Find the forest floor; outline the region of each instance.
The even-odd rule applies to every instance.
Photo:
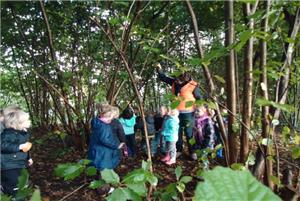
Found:
[[[74,162],[77,162],[82,159],[86,158],[86,152],[82,152],[71,148],[66,148],[63,142],[57,137],[53,137],[53,135],[41,135],[42,131],[42,130],[33,132],[33,139],[34,145],[31,152],[31,156],[35,162],[29,169],[31,182],[40,189],[43,201],[61,200],[61,199],[70,201],[75,200],[91,201],[94,200],[104,200],[104,197],[97,192],[99,191],[88,188],[89,183],[93,180],[98,178],[94,177],[81,176],[71,181],[65,181],[61,178],[54,176],[54,169],[59,164]],[[176,166],[181,166],[183,171],[181,175],[195,176],[199,166],[197,161],[191,161],[187,155],[183,155],[178,158],[176,165],[170,167],[160,162],[161,154],[152,159],[153,161],[153,168],[155,173],[159,178],[158,188],[166,187],[167,185],[176,181],[175,170]],[[146,160],[148,158],[143,155],[139,145],[140,145],[139,136],[137,140],[138,150],[137,158],[133,159],[123,158],[119,166],[115,170],[121,178],[131,171],[141,167],[142,160]],[[196,187],[197,181],[194,179],[186,186],[185,197],[191,198]],[[225,162],[221,159],[211,161],[213,166],[220,165]],[[286,153],[284,157],[288,157]]]

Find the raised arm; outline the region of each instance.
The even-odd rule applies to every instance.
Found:
[[[167,76],[162,72],[161,65],[158,63],[156,67],[156,70],[158,74],[158,78],[162,81],[172,86],[173,82],[174,84],[175,79]]]

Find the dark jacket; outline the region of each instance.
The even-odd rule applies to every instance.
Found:
[[[120,151],[117,147],[121,144],[120,143],[116,136],[112,133],[112,129],[110,124],[103,123],[99,118],[95,117],[97,118],[92,119],[91,125],[92,129],[92,133],[91,135],[88,153],[88,159],[92,161],[92,165],[94,165],[97,169],[102,170],[106,168],[107,169],[113,169],[119,164],[120,160]]]
[[[157,69],[158,77],[159,79],[164,82],[170,85],[171,87],[174,84],[175,80],[174,78],[166,76],[162,71],[158,70]],[[193,94],[196,100],[202,99],[201,94],[199,87],[196,87],[193,92]],[[173,95],[177,95],[180,91],[183,86],[187,84],[187,83],[178,84],[176,82],[174,87],[175,89],[175,94]]]
[[[16,130],[11,128],[7,128],[9,129],[4,129],[2,133],[1,134],[1,170],[15,169],[19,169],[26,168],[28,164],[29,156],[28,152],[26,153],[23,152],[19,150],[19,145],[25,143],[29,140],[29,133],[25,131]]]
[[[156,114],[154,117],[154,123],[156,132],[160,131],[162,128],[164,119],[160,114]]]
[[[111,126],[113,134],[118,138],[120,142],[125,142],[125,135],[124,130],[122,124],[118,121],[120,120],[114,119],[113,119],[111,123]]]

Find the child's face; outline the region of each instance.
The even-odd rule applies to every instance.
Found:
[[[28,119],[26,120],[21,123],[23,125],[21,127],[26,129],[30,127],[31,125],[31,121]]]
[[[160,113],[162,116],[166,115],[167,111],[165,107],[161,107],[160,109]]]
[[[200,117],[204,115],[205,113],[206,115],[206,111],[205,107],[197,107],[195,111],[195,115],[196,117]]]

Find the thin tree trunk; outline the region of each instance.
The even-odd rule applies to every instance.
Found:
[[[235,72],[234,51],[235,50],[231,49],[229,54],[226,59],[227,91],[227,106],[232,113],[228,117],[228,135],[229,157],[229,164],[231,165],[237,161],[238,145],[238,136],[235,130],[234,130],[236,110],[236,91]],[[225,36],[225,46],[228,47],[234,43],[234,19],[233,0],[228,0],[230,1],[225,1],[225,31],[226,29]]]
[[[246,127],[250,128],[251,124],[252,109],[253,93],[252,95],[253,85],[253,37],[251,36],[247,42],[244,55],[244,78],[243,97],[243,101],[242,120],[246,126],[242,125],[241,136],[240,157],[240,161],[241,163],[245,163],[247,159],[249,151],[249,135]],[[248,15],[249,16],[255,13],[250,11],[250,3],[245,3],[244,8],[245,18],[248,19]],[[248,27],[249,31],[253,32],[254,26],[254,20],[255,19],[251,18],[245,22],[248,23]]]

